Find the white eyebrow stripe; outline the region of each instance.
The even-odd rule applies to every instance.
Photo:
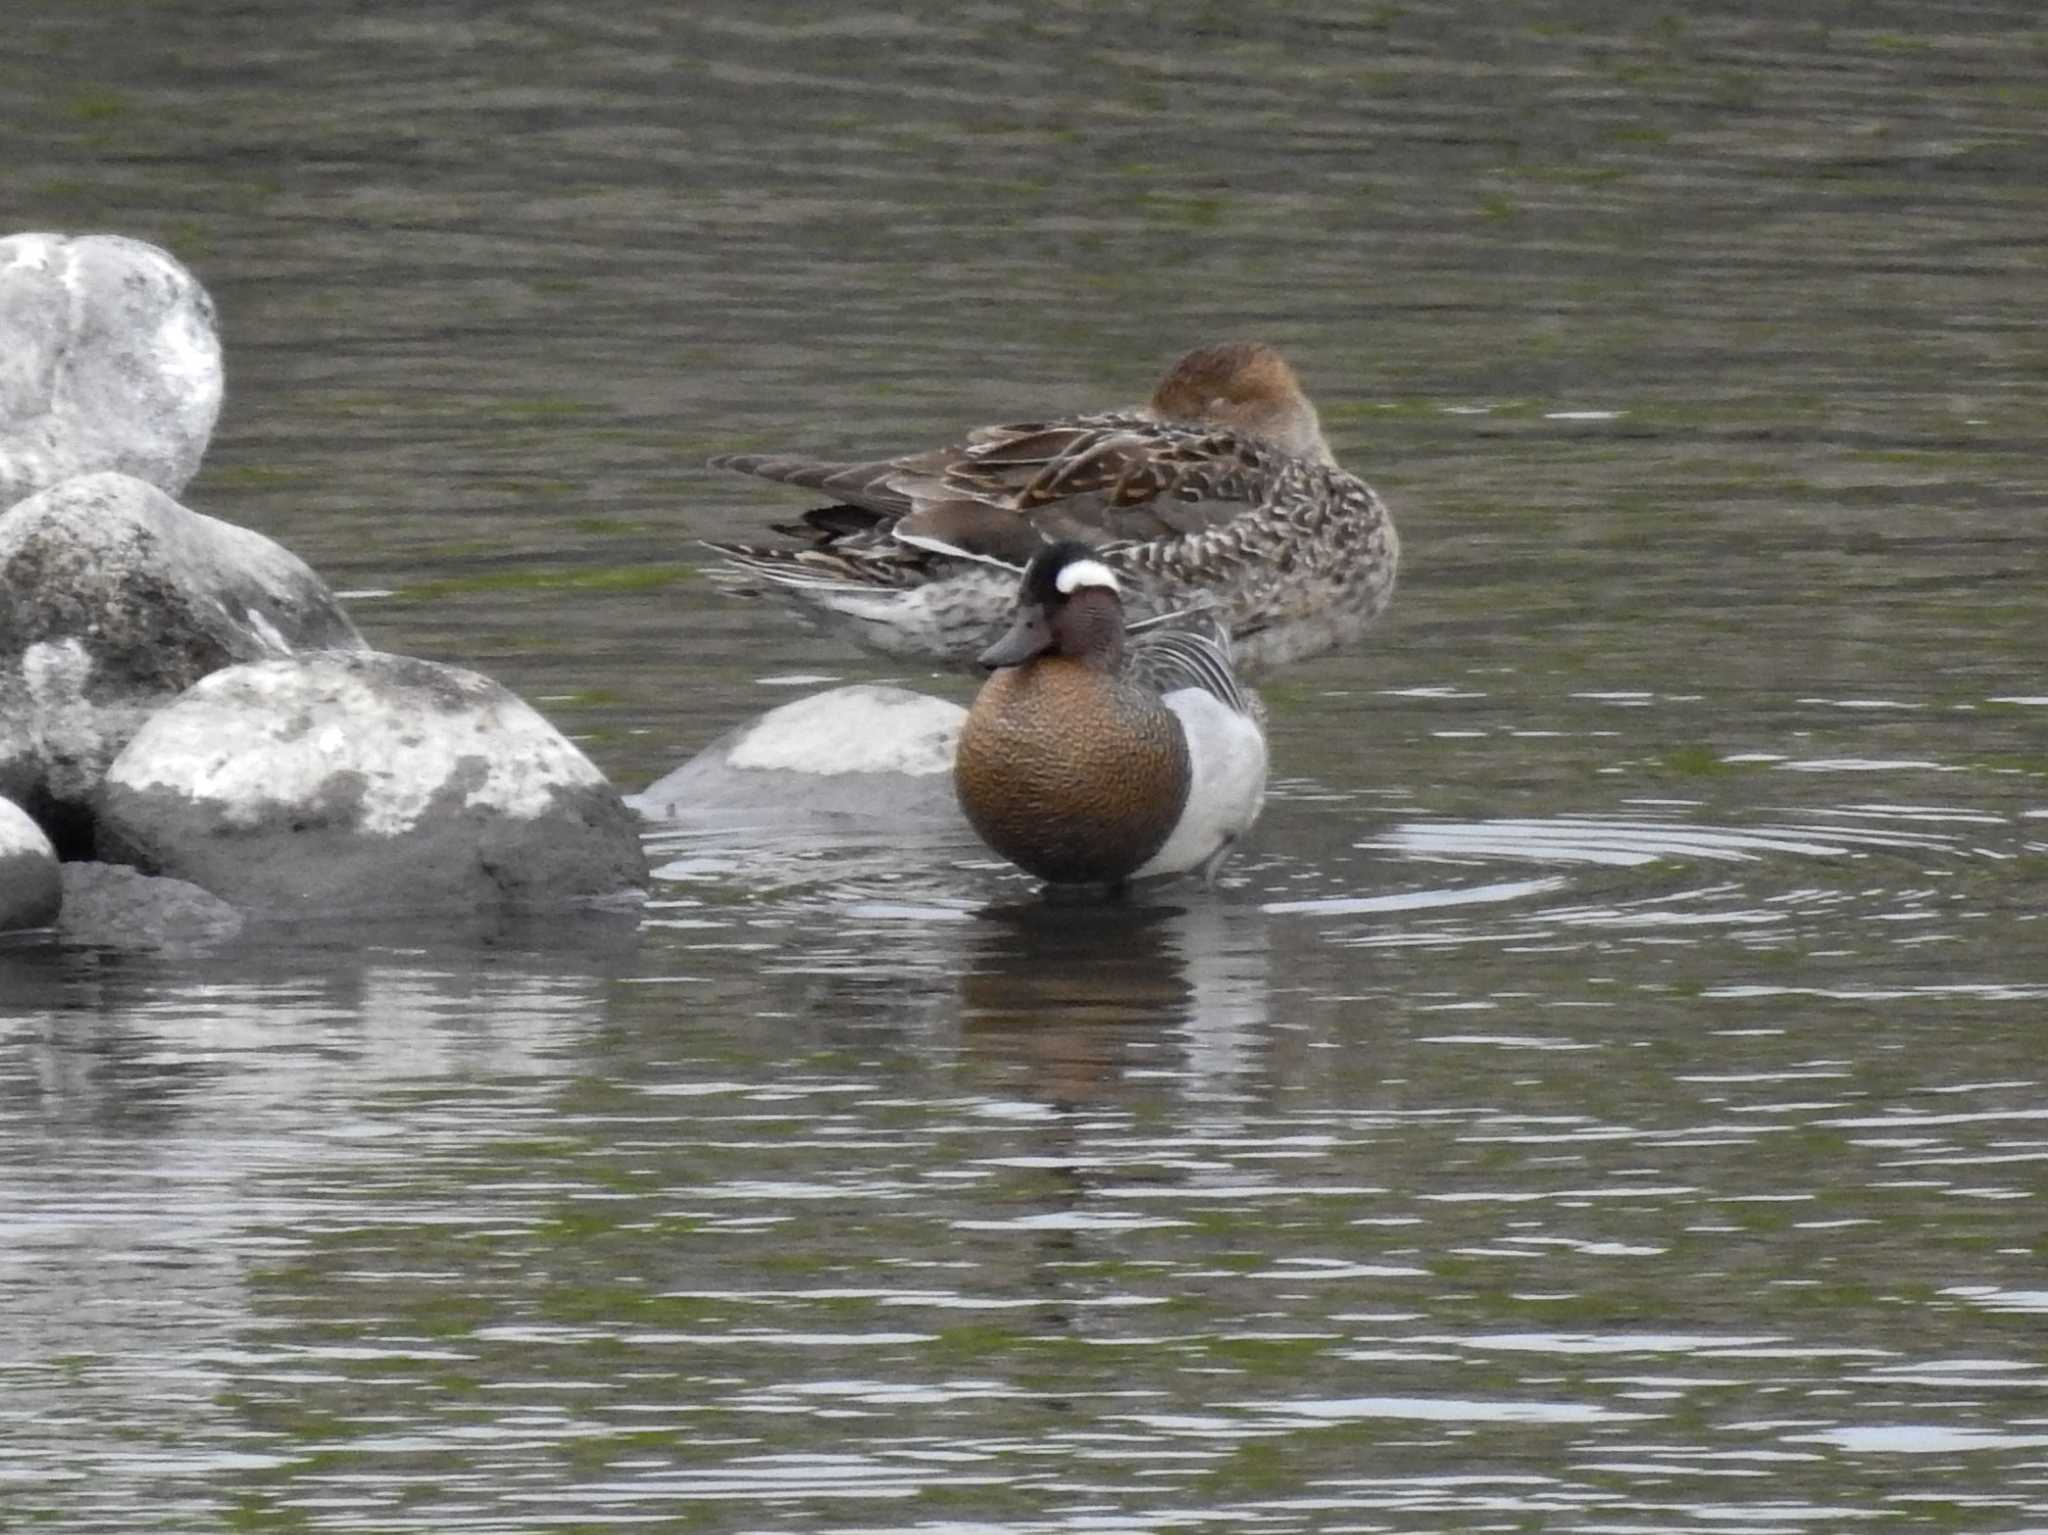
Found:
[[[1071,594],[1081,586],[1105,587],[1113,592],[1121,592],[1120,584],[1112,571],[1099,561],[1084,559],[1075,561],[1061,568],[1055,578],[1056,589],[1062,594]]]

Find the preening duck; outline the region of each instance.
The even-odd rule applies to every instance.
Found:
[[[1237,342],[1200,347],[1173,364],[1144,407],[973,430],[964,443],[895,458],[847,463],[780,455],[727,455],[710,464],[821,492],[833,502],[774,530],[803,542],[794,546],[715,543],[726,564],[713,575],[736,594],[782,596],[822,623],[883,654],[970,667],[1009,622],[1018,570],[1052,539],[1084,542],[1117,578],[1132,621],[1208,604],[1231,637],[1237,665],[1253,673],[1355,640],[1387,604],[1395,581],[1400,543],[1386,506],[1367,484],[1337,465],[1292,366],[1268,344]]]
[[[1262,807],[1267,758],[1261,707],[1233,676],[1227,639],[1211,629],[1159,626],[1128,636],[1119,578],[1091,546],[1061,540],[1034,555],[1013,598],[1013,622],[980,660],[995,670],[978,694],[961,731],[953,773],[960,803],[972,827],[996,852],[1047,882],[1109,884],[1200,869],[1210,878]]]

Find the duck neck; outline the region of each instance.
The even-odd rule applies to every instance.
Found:
[[[1104,671],[1115,672],[1121,669],[1125,648],[1125,630],[1121,606],[1114,593],[1103,589],[1083,589],[1063,604],[1056,621],[1058,647],[1061,653]]]

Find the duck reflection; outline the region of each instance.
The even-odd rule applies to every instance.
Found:
[[[968,1226],[989,1241],[988,1264],[1037,1301],[1033,1323],[1045,1336],[1115,1336],[1121,1323],[1099,1306],[1103,1268],[1141,1260],[1188,1222],[1171,1193],[1207,1155],[1200,1143],[1236,1131],[1269,1022],[1268,916],[1200,891],[1183,904],[1050,899],[986,910],[972,926],[958,988],[961,1044],[980,1075],[999,1079],[1004,1098],[1040,1104],[1039,1112],[1020,1111],[1004,1178]],[[1058,1410],[1071,1404],[1057,1388],[1041,1404]],[[1133,1139],[1138,1121],[1161,1127]]]
[[[1198,896],[1187,904],[1119,902],[1065,896],[988,909],[971,930],[959,987],[961,1034],[970,1051],[1033,1068],[1028,1090],[1054,1102],[1085,1102],[1128,1091],[1134,1070],[1153,1082],[1164,1072],[1194,1098],[1229,1091],[1257,1050],[1269,1010],[1267,919],[1259,910]]]

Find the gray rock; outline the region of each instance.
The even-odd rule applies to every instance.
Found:
[[[190,511],[151,485],[108,472],[70,480],[0,513],[0,790],[20,799],[70,853],[89,837],[83,828],[104,769],[149,715],[200,678],[228,664],[320,648],[362,649],[363,640],[326,585],[296,557],[258,533]]]
[[[60,885],[57,858],[52,844],[36,822],[10,799],[0,798],[0,931],[46,926],[56,918],[59,909]]]
[[[597,768],[535,711],[499,685],[474,673],[425,661],[370,652],[330,652],[229,667],[202,680],[144,724],[105,775],[96,834],[101,856],[196,883],[240,907],[280,913],[364,916],[535,909],[632,896],[646,887],[646,868],[632,815]]]
[[[119,236],[24,233],[0,239],[0,507],[74,476],[108,469],[130,474],[175,495],[195,474],[211,435],[222,399],[222,365],[213,304],[202,286],[175,258],[155,246]]]
[[[70,943],[110,948],[152,949],[181,947],[231,937],[243,927],[243,916],[233,907],[196,885],[180,880],[146,875],[135,869],[109,863],[81,861],[61,865],[63,903],[58,925],[61,938]]]
[[[782,706],[729,731],[630,801],[643,815],[660,821],[708,815],[731,819],[759,816],[852,815],[921,824],[965,824],[952,787],[951,769],[965,710],[949,701],[894,686],[857,684],[812,695]]]

